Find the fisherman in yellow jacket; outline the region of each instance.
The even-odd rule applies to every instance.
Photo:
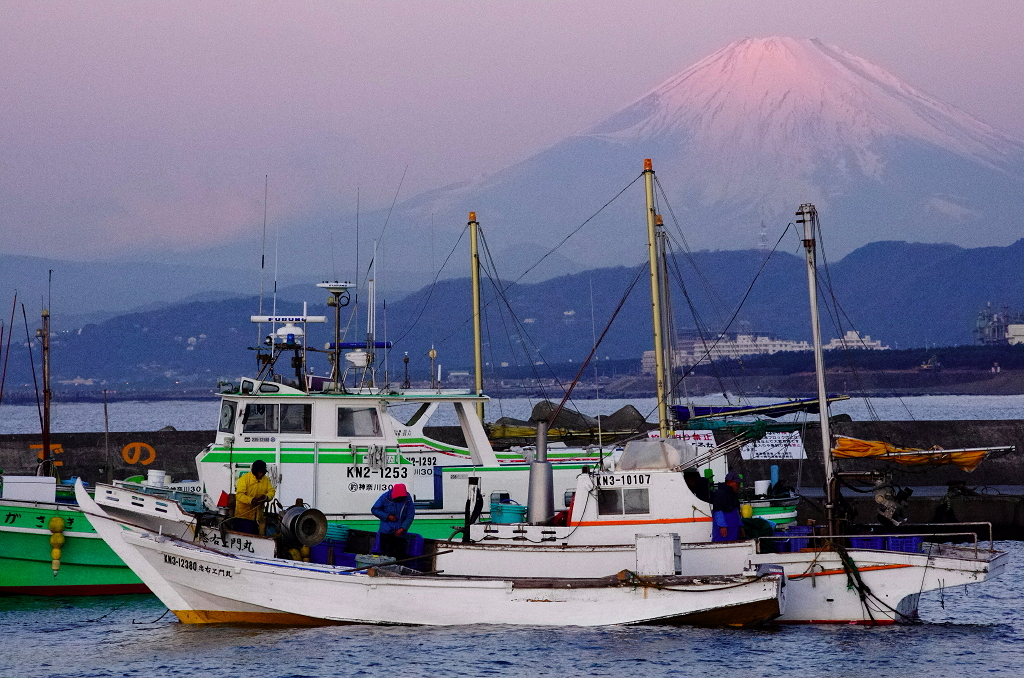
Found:
[[[263,534],[265,526],[264,517],[264,507],[275,495],[275,491],[270,479],[267,475],[267,464],[262,460],[255,460],[252,465],[249,472],[239,478],[236,487],[235,517],[231,524],[233,530],[253,534]]]

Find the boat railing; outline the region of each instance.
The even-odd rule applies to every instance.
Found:
[[[991,524],[984,522],[976,523],[957,523],[953,525],[987,525],[989,529],[988,549],[981,547],[977,531],[922,532],[916,533],[880,534],[875,533],[832,535],[815,535],[811,534],[762,536],[756,539],[758,553],[779,552],[775,549],[767,552],[764,547],[766,542],[785,543],[788,547],[793,542],[801,540],[805,543],[814,543],[815,546],[797,548],[792,551],[830,551],[837,542],[845,548],[894,552],[921,553],[928,555],[945,555],[953,557],[965,550],[973,553],[973,558],[977,559],[981,551],[995,552],[994,543],[991,538]],[[927,544],[927,549],[919,552],[916,547],[911,550],[906,550],[907,541],[899,542],[902,547],[894,548],[890,546],[890,540],[910,540],[914,538],[920,539],[920,545]],[[970,542],[967,547],[950,548],[938,543],[934,543],[934,538],[941,538],[946,541]]]

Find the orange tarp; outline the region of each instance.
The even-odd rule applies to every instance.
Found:
[[[839,436],[832,456],[839,458],[865,458],[869,457],[882,458],[907,465],[954,464],[963,471],[972,472],[989,453],[990,449],[964,450],[945,450],[938,448],[927,450],[912,448],[899,448],[881,441],[867,441]]]

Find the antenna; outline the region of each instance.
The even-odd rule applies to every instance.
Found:
[[[280,227],[278,224],[275,228],[275,263],[274,278],[273,293],[272,316],[277,317],[277,308],[276,304],[279,264],[279,251]],[[272,324],[272,333],[276,333],[276,320]]]
[[[263,216],[263,230],[261,246],[260,283],[259,306],[258,312],[260,316],[263,314],[264,281],[265,275],[265,257],[266,239],[267,217],[267,201],[268,193],[269,175],[265,175],[264,215]],[[263,340],[262,331],[262,325],[258,324],[257,346],[259,346]]]
[[[357,185],[356,216],[356,229],[355,252],[356,256],[355,263],[355,296],[353,312],[353,317],[356,327],[358,327],[359,297],[359,292],[363,278],[361,273],[359,252],[360,254],[360,190]]]

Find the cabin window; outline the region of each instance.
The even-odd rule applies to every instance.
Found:
[[[600,489],[598,497],[598,511],[600,515],[622,515],[622,498],[621,491],[617,489]]]
[[[302,433],[311,433],[311,417],[312,405],[308,404],[282,404],[280,407],[280,430],[283,434],[285,432]]]
[[[338,437],[380,437],[380,425],[377,410],[373,408],[349,408],[339,407],[338,412]]]
[[[246,405],[245,413],[243,417],[243,432],[247,433],[254,432],[278,432],[278,406],[275,404],[265,404],[251,403]]]
[[[623,488],[623,513],[628,515],[631,514],[646,514],[650,512],[649,505],[649,490],[645,488],[641,489],[635,489]]]
[[[646,514],[650,513],[649,504],[649,492],[648,488],[638,489],[616,488],[612,489],[598,489],[598,515],[623,515]]]
[[[237,406],[237,402],[230,400],[223,400],[218,431],[228,433],[234,433],[235,418]]]

